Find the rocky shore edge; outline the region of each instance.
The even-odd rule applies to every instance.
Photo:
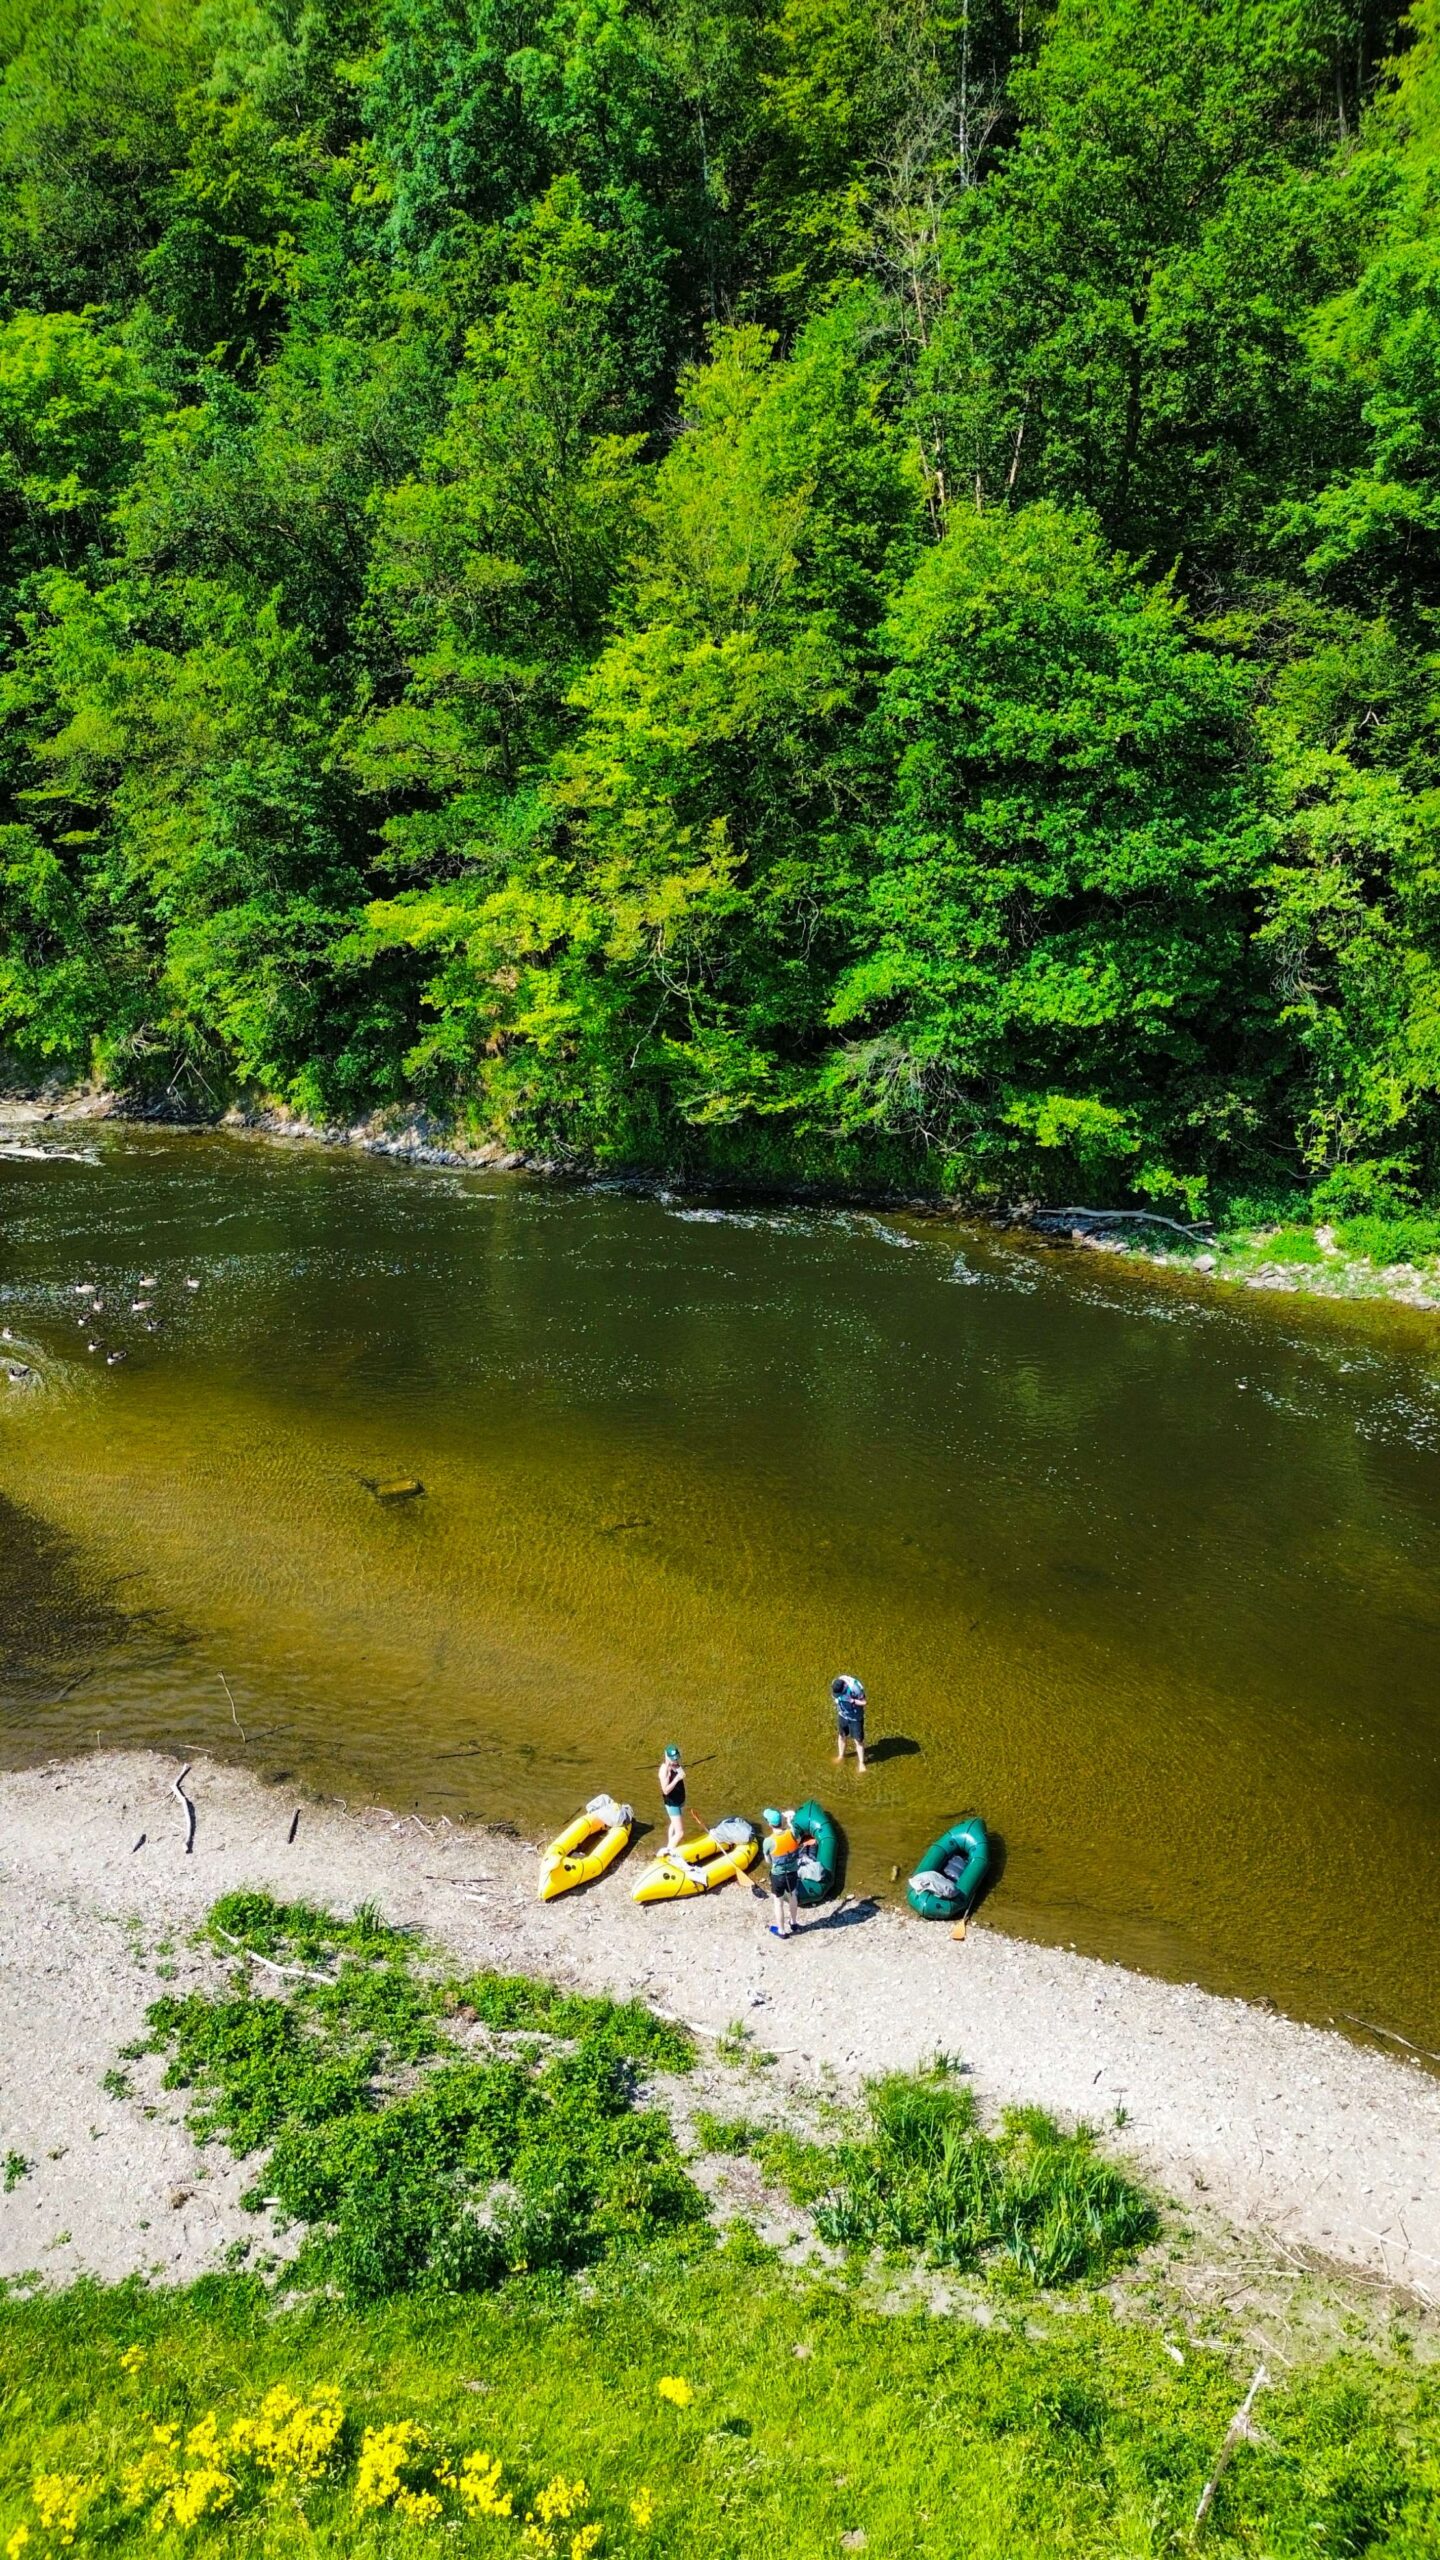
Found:
[[[1042,1250],[1083,1250],[1116,1258],[1132,1269],[1171,1273],[1198,1284],[1338,1302],[1384,1304],[1427,1314],[1440,1310],[1440,1252],[1417,1262],[1381,1262],[1346,1249],[1334,1224],[1322,1221],[1305,1230],[1260,1226],[1218,1231],[1151,1213],[1019,1202],[997,1209],[891,1190],[843,1192],[796,1183],[782,1195],[790,1201],[843,1204],[986,1228]],[[350,1123],[314,1122],[281,1107],[234,1104],[204,1120],[178,1108],[143,1106],[105,1088],[0,1094],[0,1133],[87,1121],[221,1133],[282,1145],[336,1148],[437,1167],[586,1183],[599,1179],[593,1166],[514,1146],[499,1138],[468,1141],[426,1113],[395,1107]],[[773,1185],[639,1171],[602,1177],[646,1193],[677,1190],[700,1197],[780,1196]]]

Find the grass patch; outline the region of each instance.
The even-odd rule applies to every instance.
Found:
[[[1283,1265],[1319,1265],[1327,1259],[1310,1226],[1286,1226],[1273,1234],[1257,1239],[1257,1247],[1263,1260]]]
[[[862,2137],[839,2145],[836,2182],[815,2208],[820,2236],[850,2248],[920,2249],[934,2264],[999,2273],[1048,2288],[1095,2280],[1158,2233],[1155,2203],[1120,2169],[1099,2154],[1087,2129],[1066,2133],[1038,2109],[1008,2110],[994,2136],[980,2129],[969,2087],[937,2072],[925,2078],[898,2076],[879,2081],[867,2092],[869,2123]]]
[[[231,1953],[236,1942],[292,1970],[259,1993],[239,1974],[227,1996],[162,1997],[149,2009],[150,2049],[166,2056],[165,2086],[192,2091],[191,2126],[200,2141],[223,2140],[238,2157],[266,2150],[265,2171],[246,2201],[271,2204],[308,2230],[299,2275],[335,2285],[357,2303],[413,2289],[483,2290],[518,2272],[571,2273],[644,2234],[702,2228],[705,2207],[683,2167],[666,2115],[636,2102],[639,2067],[686,2068],[692,2059],[688,2037],[638,2004],[576,1998],[508,1975],[449,1977],[430,1969],[417,1942],[362,1913],[349,1923],[309,1907],[250,1894],[225,1896],[206,1923],[212,1944]],[[458,2049],[454,2029],[482,2022],[505,2042],[478,2055]]]
[[[885,2319],[835,2283],[710,2259],[703,2282],[658,2248],[642,2270],[602,2264],[589,2299],[518,2283],[497,2294],[278,2311],[253,2280],[216,2278],[184,2294],[91,2288],[0,2305],[7,2425],[0,2437],[0,2546],[25,2521],[25,2560],[60,2547],[40,2526],[36,2480],[79,2489],[75,2551],[290,2555],[403,2555],[451,2548],[524,2560],[573,2560],[575,2535],[600,2524],[599,2554],[740,2560],[779,2546],[794,2560],[835,2560],[844,2536],[862,2534],[872,2560],[964,2552],[967,2560],[1153,2560],[1189,2548],[1189,2522],[1255,2358],[1237,2338],[1215,2353],[1185,2337],[1179,2365],[1153,2331],[1087,2307],[1042,2322]],[[1440,2397],[1433,2374],[1347,2355],[1261,2395],[1262,2442],[1241,2445],[1222,2482],[1202,2546],[1216,2560],[1314,2560],[1315,2553],[1420,2555],[1440,2531]],[[510,2517],[468,2512],[458,2485],[473,2455],[498,2460]],[[366,2500],[389,2479],[441,2513]],[[244,2434],[268,2423],[284,2438],[272,2470]],[[567,2516],[541,2504],[555,2481],[584,2492]],[[221,2492],[183,2485],[206,2470],[236,2482],[232,2503]],[[125,2476],[158,2454],[130,2505]],[[273,2390],[290,2396],[268,2421],[260,2413]]]
[[[1440,1217],[1399,1212],[1393,1215],[1367,1215],[1346,1220],[1336,1236],[1346,1251],[1366,1258],[1383,1267],[1404,1263],[1419,1264],[1440,1254]]]
[[[834,2183],[837,2154],[834,2146],[799,2136],[788,2127],[758,2124],[745,2119],[717,2117],[700,2109],[693,2121],[702,2150],[723,2156],[752,2158],[770,2184],[782,2189],[799,2208],[810,2209]]]
[[[1125,2173],[1098,2153],[1090,2131],[1065,2132],[1040,2110],[1011,2110],[993,2135],[980,2127],[970,2089],[939,2065],[925,2075],[898,2074],[869,2084],[862,2121],[851,2135],[835,2143],[802,2139],[789,2129],[697,2111],[693,2124],[702,2150],[722,2156],[746,2156],[799,2207],[812,2211],[819,2236],[849,2250],[918,2253],[934,2263],[1052,2288],[1096,2279],[1155,2236],[1159,2227],[1155,2204]]]
[[[752,2157],[763,2172],[812,2214],[820,2237],[850,2251],[920,2252],[929,2262],[1049,2288],[1095,2281],[1159,2232],[1155,2204],[1125,2173],[1098,2153],[1092,2132],[1066,2133],[1038,2109],[1009,2110],[994,2135],[980,2128],[970,2089],[940,2066],[927,2075],[893,2075],[868,2086],[863,2124],[836,2145],[801,2140],[793,2132],[697,2113],[696,2128],[703,2150]]]

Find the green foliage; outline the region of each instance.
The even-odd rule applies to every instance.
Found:
[[[3,2162],[3,2191],[8,2194],[29,2175],[33,2164],[25,2155],[13,2148],[6,2152]]]
[[[222,2427],[278,2383],[303,2397],[323,2386],[338,2391],[353,2431],[415,2418],[445,2447],[489,2446],[519,2488],[559,2473],[586,2481],[610,2552],[663,2549],[737,2560],[781,2542],[799,2560],[831,2560],[844,2535],[864,2531],[870,2552],[908,2553],[920,2523],[945,2550],[957,2517],[973,2560],[1112,2560],[1117,2551],[1152,2560],[1185,2548],[1199,2495],[1254,2367],[1255,2345],[1210,2313],[1203,2338],[1075,2303],[1062,2318],[970,2320],[881,2314],[841,2285],[727,2255],[714,2261],[720,2293],[655,2252],[639,2285],[631,2263],[598,2268],[586,2298],[521,2283],[498,2295],[399,2297],[361,2307],[323,2299],[283,2309],[260,2283],[232,2276],[189,2289],[84,2286],[0,2301],[0,2349],[9,2397],[0,2455],[0,2535],[29,2514],[35,2474],[84,2477],[147,2448],[154,2423],[190,2430],[213,2409]],[[1236,2448],[1201,2542],[1219,2560],[1311,2560],[1315,2552],[1420,2554],[1435,2543],[1440,2407],[1431,2366],[1352,2351],[1278,2374],[1257,2405],[1258,2439]],[[102,2515],[88,2548],[245,2554],[298,2547],[321,2555],[395,2553],[436,2543],[436,2529],[357,2511],[350,2496],[325,2484],[271,2507],[262,2526],[243,2514],[157,2535],[143,2513]],[[662,2375],[686,2377],[696,2398],[682,2413],[657,2397]],[[629,2502],[648,2491],[654,2523],[637,2529]]]
[[[868,954],[841,978],[830,1016],[853,1040],[835,1078],[852,1111],[906,1125],[977,1174],[1050,1150],[1100,1190],[1117,1177],[1151,1195],[1193,1198],[1218,1134],[1261,1122],[1268,1074],[1263,999],[1247,930],[1248,905],[1271,857],[1271,830],[1244,763],[1245,694],[1233,668],[1196,644],[1179,602],[1108,551],[1089,519],[1042,504],[1012,513],[959,515],[898,598],[887,631],[894,662],[877,722],[895,751],[895,811],[876,848]]]
[[[694,2068],[694,2044],[686,2029],[658,2016],[639,2000],[617,2003],[605,1997],[563,1992],[555,1985],[531,1977],[482,1972],[456,1984],[453,1996],[485,2025],[505,2031],[536,2031],[552,2037],[577,2039],[622,2061],[664,2072],[683,2074]]]
[[[1267,1260],[1285,1264],[1312,1265],[1322,1263],[1325,1257],[1312,1229],[1298,1226],[1283,1229],[1264,1239],[1264,1255]]]
[[[1094,2281],[1159,2231],[1155,2204],[1123,2172],[1099,2155],[1088,2130],[1065,2134],[1038,2109],[1008,2110],[995,2136],[980,2130],[969,2088],[940,2070],[928,2076],[894,2075],[869,2086],[866,2129],[817,2161],[814,2146],[802,2146],[795,2162],[797,2201],[813,2202],[820,2236],[849,2249],[920,2249],[936,2264],[1001,2273],[1047,2287]]]
[[[1338,1231],[1338,1240],[1348,1252],[1363,1256],[1381,1266],[1402,1263],[1421,1263],[1440,1255],[1440,1217],[1415,1215],[1373,1216],[1348,1219]]]
[[[636,2067],[689,2068],[690,2040],[641,2006],[566,1994],[523,1978],[484,1974],[461,1983],[426,1969],[414,1942],[363,1907],[348,1923],[312,1906],[245,1891],[224,1896],[206,1923],[213,1944],[268,1957],[278,1989],[257,1994],[240,1982],[227,1998],[197,1992],[157,2001],[150,2010],[151,2048],[167,2055],[166,2085],[195,2091],[190,2121],[200,2140],[222,2139],[236,2155],[269,2154],[250,2203],[270,2201],[309,2229],[307,2263],[357,2303],[412,2289],[480,2290],[517,2271],[566,2273],[653,2233],[680,2231],[704,2218],[701,2202],[679,2161],[666,2118],[633,2102]],[[484,2023],[503,2040],[480,2057],[460,2053],[445,2022]]]
[[[969,2088],[939,2065],[928,2075],[895,2074],[867,2087],[864,2126],[836,2144],[804,2139],[788,2129],[698,2111],[694,2124],[703,2151],[749,2158],[800,2207],[811,2211],[821,2237],[849,2250],[920,2251],[933,2262],[1048,2286],[1094,2281],[1158,2233],[1154,2202],[1095,2150],[1094,2135],[1083,2128],[1067,2136],[1039,2110],[1010,2110],[995,2136],[981,2130]]]
[[[314,0],[9,0],[0,51],[0,1055],[28,1074],[91,1074],[212,1111],[238,1092],[330,1116],[418,1098],[482,1129],[588,1160],[1205,1206],[1242,1191],[1309,1192],[1327,1216],[1389,1215],[1440,1193],[1440,714],[1433,635],[1440,598],[1440,0],[1395,10],[1299,0],[971,0],[958,15],[927,0],[608,0]]]

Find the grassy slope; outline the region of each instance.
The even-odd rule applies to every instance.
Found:
[[[975,2560],[1160,2553],[1178,2548],[1238,2395],[1231,2357],[1191,2350],[1178,2366],[1155,2334],[1096,2310],[1003,2314],[994,2326],[876,2314],[834,2284],[802,2280],[722,2254],[692,2272],[657,2262],[633,2279],[609,2274],[591,2302],[521,2295],[400,2301],[362,2314],[326,2307],[276,2315],[253,2280],[225,2278],[181,2296],[87,2289],[6,2306],[0,2319],[6,2425],[0,2437],[0,2527],[9,2532],[36,2468],[91,2474],[142,2451],[151,2423],[250,2408],[267,2383],[336,2383],[357,2422],[416,2416],[459,2449],[486,2445],[528,2491],[557,2471],[584,2476],[610,2552],[666,2550],[736,2560],[772,2550],[811,2560],[860,2529],[872,2554],[962,2553]],[[1434,2384],[1396,2367],[1342,2360],[1260,2403],[1268,2445],[1243,2447],[1221,2492],[1204,2547],[1217,2554],[1434,2553],[1440,2536],[1440,2414]],[[456,2538],[450,2530],[354,2516],[345,2490],[311,2492],[308,2519],[287,2499],[261,2523],[234,2519],[194,2527],[186,2544],[233,2552],[432,2550]],[[524,2549],[520,2526],[461,2528],[463,2547]],[[688,2378],[697,2397],[681,2411],[656,2394],[663,2373]],[[186,2537],[133,2526],[122,2543],[166,2552]],[[654,2524],[637,2529],[629,2502],[649,2488]],[[147,2351],[133,2376],[119,2362],[134,2341]]]
[[[1254,2345],[1202,2328],[1157,2280],[1122,2322],[1102,2295],[1038,2293],[1023,2277],[1027,2198],[1084,2220],[1088,2195],[1107,2247],[1070,2265],[1108,2264],[1144,2199],[1072,2143],[972,2135],[966,2093],[946,2079],[886,2082],[838,2155],[864,2237],[951,2236],[983,2186],[983,2264],[962,2249],[968,2312],[936,2317],[914,2247],[901,2251],[903,2312],[879,2310],[863,2259],[797,2270],[737,2223],[718,2246],[705,2222],[660,2213],[684,2175],[662,2121],[630,2111],[623,2053],[677,2060],[674,2033],[635,2008],[571,1999],[507,1976],[448,1983],[421,1948],[363,1913],[350,1922],[257,1895],[227,1898],[215,1915],[309,1969],[270,1997],[233,1976],[223,1997],[158,2002],[151,2019],[199,2121],[265,2157],[264,2184],[294,2180],[301,2219],[317,2141],[345,2175],[313,2224],[307,2291],[288,2307],[254,2275],[213,2278],[183,2294],[130,2286],[0,2298],[0,2542],[11,2560],[60,2552],[368,2553],[450,2548],[544,2560],[655,2552],[815,2560],[844,2548],[975,2560],[1109,2560],[1185,2548],[1197,2500],[1255,2359]],[[1440,2546],[1440,2374],[1414,2372],[1403,2352],[1335,2357],[1263,2397],[1264,2441],[1241,2447],[1204,2532],[1215,2554],[1433,2554]],[[278,2383],[301,2396],[335,2390],[346,2414],[332,2462],[308,2483],[291,2471],[277,2484],[211,2437],[218,2490],[182,2526],[162,2500],[202,2479],[207,2412],[223,2437]],[[425,2502],[435,2463],[482,2449],[503,2459],[515,2513],[462,2518],[453,2479],[420,2518],[355,2504],[363,2432],[409,2421],[432,2440],[409,2485]],[[485,2292],[443,2291],[457,2158],[523,2211],[509,2223],[509,2276],[487,2258]],[[524,2027],[529,2061],[508,2063],[503,2093],[528,2139],[499,2149],[487,2101],[476,2147],[455,2151],[474,2097],[496,2087],[485,2038]],[[786,2136],[775,2175],[825,2181],[825,2154]],[[456,2069],[444,2029],[463,2018],[482,2034],[478,2056]],[[556,2477],[588,2484],[564,2518],[546,2517],[542,2492]],[[700,2117],[711,2146],[730,2153],[776,2146]],[[123,2474],[149,2453],[156,2473],[127,2506]],[[156,2427],[173,2431],[184,2459],[154,2449]],[[377,2300],[377,2273],[407,2289]]]

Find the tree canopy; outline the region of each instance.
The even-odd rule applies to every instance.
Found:
[[[1440,1193],[1440,0],[976,0],[0,0],[0,1066],[21,1077],[92,1075],[208,1108],[238,1093],[329,1117],[406,1103],[576,1159],[794,1178],[925,1181],[987,1198],[1071,1192],[1203,1209],[1242,1189],[1301,1190],[1340,1210]]]

